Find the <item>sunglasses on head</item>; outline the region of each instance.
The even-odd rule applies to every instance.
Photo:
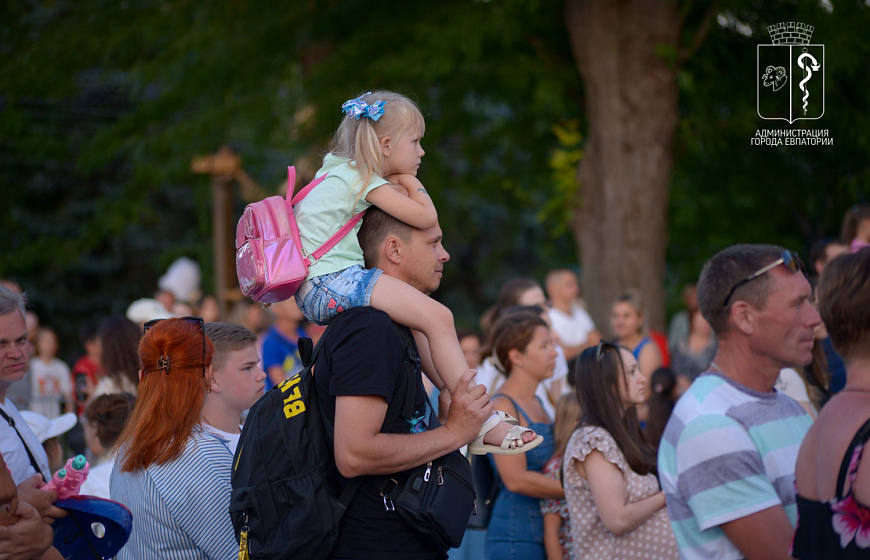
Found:
[[[615,344],[605,340],[602,338],[597,346],[596,359],[600,360],[601,358],[608,349],[611,348],[618,350],[619,346]]]
[[[193,316],[187,316],[178,318],[190,324],[198,326],[202,335],[202,346],[203,350],[202,355],[203,359],[202,363],[203,375],[205,377],[206,338],[204,327],[204,321],[202,318]],[[147,370],[143,373],[160,370],[167,374],[170,366],[168,355],[161,355],[155,370]],[[148,332],[149,329],[164,319],[154,319],[144,323],[143,328],[143,334]]]
[[[764,274],[770,270],[781,264],[787,267],[790,271],[794,272],[803,271],[804,267],[798,255],[790,250],[785,250],[778,259],[754,272],[739,282],[730,290],[723,303],[723,307],[726,307],[734,293],[738,288],[752,280]]]

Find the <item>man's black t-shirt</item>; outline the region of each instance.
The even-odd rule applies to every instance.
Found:
[[[348,310],[336,317],[325,334],[314,370],[314,377],[322,413],[333,423],[335,418],[335,401],[337,396],[382,396],[388,404],[395,398],[404,398],[397,393],[405,373],[404,352],[399,335],[387,314],[371,307],[361,307]],[[436,558],[446,558],[445,551],[434,550],[421,543],[394,511],[386,512],[381,495],[365,476],[342,519],[338,544],[331,555],[337,558],[351,558],[397,560],[420,560]],[[392,426],[391,433],[417,433],[439,425],[434,413],[430,415],[420,373],[418,370],[413,418],[407,419],[399,416]],[[339,475],[340,485],[344,486],[347,480]]]

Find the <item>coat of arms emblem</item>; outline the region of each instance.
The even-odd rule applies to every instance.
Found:
[[[761,44],[757,46],[757,111],[760,118],[767,120],[786,120],[791,124],[798,120],[813,120],[821,118],[824,113],[824,44],[810,44],[814,28],[809,25],[797,22],[775,24],[767,27],[773,44]]]

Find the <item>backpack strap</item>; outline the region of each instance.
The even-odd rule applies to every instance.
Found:
[[[352,231],[362,218],[366,211],[364,210],[355,215],[334,234],[322,245],[309,256],[310,260],[309,265],[321,258],[349,233]],[[329,172],[311,181],[307,186],[302,189],[293,197],[293,191],[295,187],[295,167],[288,165],[288,180],[287,199],[291,209],[308,195],[312,189],[328,178]]]
[[[313,349],[313,340],[307,337],[299,337],[297,344],[297,349],[304,369],[307,368],[313,363],[315,356]],[[318,345],[319,347],[319,340]]]
[[[419,358],[411,342],[407,327],[393,323],[399,334],[402,344],[405,357],[405,371],[396,393],[387,410],[380,432],[386,434],[401,412],[403,417],[410,418],[413,412],[414,397],[416,393],[416,373],[419,362]],[[339,497],[339,505],[345,510],[361,484],[364,477],[360,476],[349,480]],[[324,415],[325,422],[328,426],[330,447],[334,449],[334,426]],[[313,364],[320,349],[321,342],[325,339],[326,331],[314,349],[311,361],[306,368]],[[306,346],[310,346],[311,339],[300,339],[300,355],[303,348],[303,340],[307,340]]]
[[[321,258],[349,233],[352,231],[362,218],[366,211],[365,209],[354,216],[322,245],[310,255],[312,262],[320,259]]]
[[[405,397],[403,401],[404,404],[402,414],[403,418],[411,418],[413,414],[413,409],[416,393],[416,374],[420,366],[420,358],[412,343],[408,328],[398,324],[394,323],[400,337],[404,351],[405,369],[405,377],[399,390],[400,395],[403,387],[405,390]],[[391,420],[388,414],[382,427],[381,431],[386,432],[395,420],[395,415]],[[386,420],[390,420],[389,424]]]
[[[9,416],[1,407],[0,409],[0,415],[7,422],[9,426],[13,428],[25,449],[31,465],[35,470],[37,474],[44,475],[38,463],[23,437],[16,426],[14,419]]]

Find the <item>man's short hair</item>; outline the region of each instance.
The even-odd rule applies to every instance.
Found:
[[[375,206],[371,206],[367,210],[361,227],[357,235],[364,256],[365,268],[373,268],[379,265],[380,249],[389,235],[394,235],[407,244],[412,242],[413,227],[397,219]]]
[[[205,324],[205,332],[207,336],[211,341],[214,347],[214,353],[212,359],[212,364],[214,368],[220,370],[225,364],[230,353],[244,349],[257,343],[257,337],[255,333],[246,327],[231,323],[211,322]]]
[[[824,269],[819,284],[819,300],[821,316],[836,351],[845,359],[870,357],[870,298],[870,249],[865,248],[853,254],[842,255],[832,260]]]
[[[26,311],[25,307],[26,303],[26,295],[16,293],[4,286],[0,285],[0,315],[5,315],[16,310],[20,312],[23,319],[26,315]]]
[[[728,331],[730,311],[734,302],[741,300],[760,310],[765,309],[771,288],[771,274],[764,274],[740,286],[731,296],[726,307],[725,299],[732,288],[751,274],[780,257],[786,249],[773,245],[742,244],[729,247],[719,252],[704,265],[698,283],[698,304],[702,315],[708,322],[717,336]]]

